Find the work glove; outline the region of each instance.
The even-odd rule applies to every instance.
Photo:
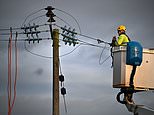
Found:
[[[110,45],[111,46],[113,47],[117,45],[115,45],[116,40],[116,36],[115,35],[112,39],[112,41]]]

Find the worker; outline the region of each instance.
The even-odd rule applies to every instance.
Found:
[[[124,46],[128,44],[126,43],[130,41],[130,39],[126,34],[126,27],[124,25],[120,25],[117,29],[119,37],[118,36],[118,40],[116,40],[116,36],[113,37],[111,45],[114,46]]]
[[[116,40],[116,36],[113,37],[112,42],[112,43],[110,44],[111,48],[110,52],[111,51],[112,62],[112,66],[110,67],[113,67],[113,55],[112,48],[116,46],[126,46],[127,44],[130,40],[130,39],[126,34],[126,27],[124,25],[120,25],[117,29],[119,37],[118,36],[118,40]]]

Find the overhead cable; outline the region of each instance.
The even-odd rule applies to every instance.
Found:
[[[15,74],[13,86],[14,91],[13,92],[14,93],[13,96],[13,101],[12,99],[12,28],[10,28],[10,36],[8,44],[8,82],[7,86],[8,100],[8,115],[11,115],[12,113],[13,108],[15,103],[16,97],[16,86],[17,82],[18,70],[18,56],[17,41],[17,35],[18,35],[16,32],[15,45]]]
[[[18,34],[16,32],[15,43],[15,73],[14,86],[14,94],[12,103],[11,108],[11,112],[13,108],[15,103],[16,97],[16,87],[17,83],[18,71],[18,54],[17,41]]]
[[[98,43],[102,43],[110,45],[110,43],[100,39],[86,35],[75,32],[73,33],[83,37],[88,38],[92,40],[94,40],[98,42]],[[68,30],[67,29],[56,24],[52,24],[54,25],[62,29],[63,30],[67,30],[65,31],[72,32]]]
[[[73,18],[77,25],[79,29],[80,34],[81,32],[81,28],[76,18],[69,13],[59,9],[55,8],[55,10],[62,12],[68,15]]]
[[[39,31],[35,31],[38,33],[42,33],[40,32],[45,33],[51,31],[49,30],[43,30]],[[32,34],[32,32],[24,33],[26,32],[19,32],[21,33],[17,33],[21,35],[22,34]],[[0,35],[5,35],[3,36],[8,35],[9,35],[9,33],[0,33]],[[17,34],[15,33],[15,32],[11,34],[13,35]]]
[[[12,27],[12,31],[15,30],[23,30],[21,29],[25,26],[20,26],[22,27]],[[0,28],[0,31],[10,31],[10,28]],[[43,26],[48,26],[50,24],[41,24],[39,25],[39,24],[35,26],[40,26],[38,27]],[[19,33],[19,32],[18,31],[18,33]]]
[[[40,9],[31,13],[27,16],[26,17],[24,21],[21,26],[22,28],[23,26],[29,17],[45,9],[43,8],[41,9]]]
[[[63,97],[64,104],[66,115],[67,113],[67,106],[65,97],[66,95],[66,89],[64,85],[64,81],[65,79],[63,73],[62,74],[61,61],[59,57],[59,65],[60,71],[59,80],[61,83],[61,94]]]
[[[52,56],[48,56],[42,55],[38,53],[35,53],[29,50],[26,45],[26,42],[24,42],[24,49],[31,54],[36,56],[48,59],[54,58]],[[78,45],[78,46],[74,48],[74,49],[67,53],[61,55],[58,57],[62,57],[70,55],[72,53],[82,45]]]
[[[68,22],[61,18],[57,16],[54,17],[56,17],[69,26],[72,27]],[[53,25],[54,25],[54,24],[53,23]]]
[[[39,18],[41,18],[47,15],[41,15],[39,16],[38,16],[30,20],[28,23],[29,24],[35,20]]]

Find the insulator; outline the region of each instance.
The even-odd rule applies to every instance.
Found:
[[[75,29],[73,29],[72,32],[72,37],[75,37]]]
[[[66,90],[63,86],[61,89],[61,94],[64,95],[66,94]]]
[[[67,45],[67,41],[65,41],[65,45]]]
[[[39,37],[37,32],[36,35],[37,39]]]
[[[67,41],[69,42],[69,46],[71,46],[72,42],[71,41]]]
[[[63,29],[62,33],[65,33],[67,26],[66,25],[61,29]]]
[[[76,44],[76,42],[73,42],[73,46],[77,45]]]
[[[64,82],[64,75],[60,75],[59,77],[59,81],[62,82]]]
[[[33,45],[35,42],[34,37],[33,39]]]
[[[67,33],[66,32],[67,36],[70,32],[71,30],[71,27],[69,27],[67,31],[66,29]]]

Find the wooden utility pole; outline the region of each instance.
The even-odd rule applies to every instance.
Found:
[[[52,22],[54,22],[56,21],[52,18],[55,16],[53,12],[51,11],[55,9],[54,8],[50,6],[49,6],[46,8],[44,9],[47,10],[46,16],[49,17],[48,23],[49,22],[50,22],[49,26],[50,30],[51,38],[53,41],[53,45],[52,43],[53,47],[53,96],[52,109],[53,107],[52,111],[52,115],[59,115],[59,30],[57,29],[53,29],[52,31]]]
[[[58,29],[54,29],[53,32],[53,114],[51,115],[59,115],[59,31]]]

